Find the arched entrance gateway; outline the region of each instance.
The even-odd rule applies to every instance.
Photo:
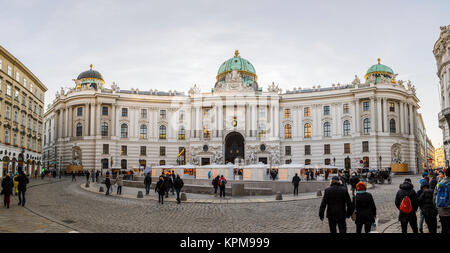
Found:
[[[240,158],[244,159],[245,155],[244,153],[245,147],[244,137],[240,133],[236,132],[231,132],[233,133],[228,134],[225,139],[225,164],[229,163],[233,163],[234,165],[236,158]]]

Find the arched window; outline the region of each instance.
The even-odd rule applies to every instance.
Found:
[[[311,138],[311,125],[310,123],[306,123],[304,126],[304,137],[307,138]]]
[[[83,127],[81,123],[78,123],[76,127],[76,136],[78,137],[82,136],[82,131]]]
[[[364,134],[369,134],[370,130],[370,120],[369,118],[365,118],[363,122]]]
[[[330,124],[329,122],[325,122],[323,126],[324,136],[326,137],[330,137],[331,135],[331,129]]]
[[[162,125],[161,125],[159,129],[159,139],[166,139],[166,126]]]
[[[351,129],[350,125],[350,121],[349,120],[345,120],[343,124],[343,132],[344,136],[349,136],[350,134]]]
[[[108,136],[108,124],[105,122],[104,121],[101,125],[101,135],[104,136]]]
[[[179,130],[178,137],[179,140],[185,140],[185,130],[184,126],[181,126]]]
[[[390,122],[390,133],[396,133],[396,123],[394,119],[391,119]]]
[[[127,124],[122,124],[121,127],[121,138],[128,138],[128,128]]]
[[[291,139],[292,137],[291,126],[290,124],[286,124],[285,127],[285,139]]]
[[[142,126],[141,124],[140,131],[140,139],[147,139],[147,127],[144,123]]]

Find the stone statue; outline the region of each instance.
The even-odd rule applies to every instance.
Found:
[[[221,164],[223,163],[222,160],[223,157],[222,152],[218,151],[216,151],[215,156],[215,163],[217,164]]]
[[[400,86],[404,87],[403,83],[405,82],[402,80],[398,80],[397,82],[399,86]]]
[[[81,165],[81,151],[78,147],[74,147],[73,150],[73,152],[72,157],[73,155],[72,161],[72,165]]]
[[[397,143],[392,146],[391,151],[392,163],[400,163],[402,162],[401,155],[401,148],[400,144]]]
[[[352,84],[356,85],[354,84],[360,84],[361,83],[359,78],[356,74],[355,77],[353,81],[352,80]]]
[[[375,76],[371,75],[367,80],[366,83],[369,84],[373,84],[375,81]]]
[[[268,90],[268,92],[279,93],[282,91],[281,87],[280,89],[278,85],[275,85],[275,84],[273,81],[271,85],[269,85]]]
[[[408,80],[407,84],[408,90],[410,90],[412,85],[410,80]]]
[[[197,94],[200,93],[200,90],[196,84],[194,84],[194,86],[190,89],[188,93],[191,95]]]

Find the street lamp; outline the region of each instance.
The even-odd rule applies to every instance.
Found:
[[[381,169],[381,164],[382,158],[380,154],[379,159],[380,163],[379,161],[380,171]]]
[[[333,161],[333,166],[335,166],[335,162],[336,158],[334,156]]]

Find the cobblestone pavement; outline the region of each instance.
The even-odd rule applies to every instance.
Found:
[[[28,191],[27,205],[29,209],[61,224],[67,225],[70,229],[64,230],[56,230],[53,232],[66,232],[71,229],[81,232],[166,232],[191,233],[214,232],[236,233],[240,232],[247,233],[258,232],[263,233],[280,232],[319,233],[328,232],[328,226],[327,221],[321,222],[318,217],[318,211],[321,199],[312,199],[283,202],[231,204],[193,203],[183,203],[179,205],[173,202],[167,202],[161,206],[157,201],[107,196],[87,191],[80,188],[81,179],[73,183],[67,179],[62,182],[42,185],[32,188]],[[393,202],[399,185],[405,177],[394,177],[392,185],[376,185],[375,189],[370,190],[374,196],[378,211],[379,224],[378,231],[398,232],[398,212]],[[355,226],[351,220],[347,220],[348,232],[355,232]],[[418,176],[411,176],[416,188],[418,187]]]

